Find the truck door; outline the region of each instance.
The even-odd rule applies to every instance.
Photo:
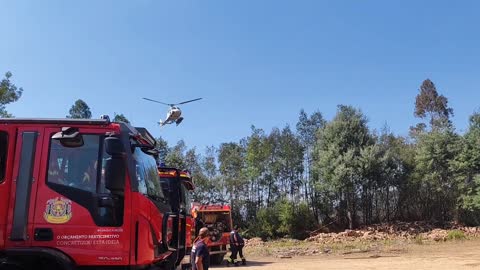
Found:
[[[3,203],[0,204],[0,250],[5,247],[5,242],[7,238],[6,228],[8,213],[12,180],[11,174],[12,172],[15,137],[15,129],[10,126],[2,125],[0,128],[0,197]]]
[[[8,158],[9,161],[14,161],[13,166],[13,170],[11,179],[5,179],[6,182],[11,180],[11,194],[9,203],[8,224],[6,229],[8,238],[6,245],[10,247],[19,247],[30,246],[33,236],[33,219],[35,208],[36,193],[39,176],[39,170],[41,161],[43,128],[35,128],[21,127],[17,129],[15,151],[13,155],[13,159]],[[11,132],[9,137],[13,137]]]
[[[76,139],[64,141],[54,135],[60,133],[60,128],[45,128],[44,145],[41,168],[38,179],[38,195],[36,199],[36,209],[34,221],[34,234],[33,245],[50,247],[65,252],[79,265],[107,265],[112,266],[129,264],[130,235],[129,231],[130,221],[124,218],[125,203],[127,194],[115,194],[106,189],[104,166],[109,155],[104,150],[105,133],[111,130],[87,127],[74,129],[73,133],[79,132],[80,136]]]

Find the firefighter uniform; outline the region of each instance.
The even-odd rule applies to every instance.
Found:
[[[239,262],[237,260],[237,254],[239,254],[242,262],[242,265],[246,265],[246,260],[243,254],[244,241],[243,239],[238,232],[238,226],[234,226],[236,227],[230,232],[230,238],[229,236],[230,241],[230,245],[231,255],[227,260],[227,267],[231,264],[238,265]]]

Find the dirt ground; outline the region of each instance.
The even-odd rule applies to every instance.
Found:
[[[422,269],[480,269],[480,239],[448,242],[423,245],[412,245],[406,248],[383,253],[370,252],[366,253],[340,255],[322,254],[310,256],[287,258],[263,257],[256,257],[253,255],[247,258],[249,262],[247,266],[242,266],[234,267],[235,269],[262,270],[292,270],[303,269],[307,270],[328,269],[403,269],[407,270]],[[212,269],[232,269],[232,267],[218,266],[213,266]]]

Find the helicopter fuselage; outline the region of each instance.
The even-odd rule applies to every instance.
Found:
[[[172,107],[167,114],[166,118],[164,121],[160,121],[160,122],[162,125],[166,124],[170,124],[176,122],[181,116],[181,110],[177,107]]]
[[[174,107],[167,113],[167,116],[166,120],[169,120],[174,121],[178,119],[181,115],[181,111],[178,107]]]

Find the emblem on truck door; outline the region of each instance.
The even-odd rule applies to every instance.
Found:
[[[48,200],[46,203],[46,209],[44,215],[44,219],[49,223],[56,224],[60,224],[68,222],[72,216],[71,201],[64,198],[60,198],[56,197],[56,198]]]

